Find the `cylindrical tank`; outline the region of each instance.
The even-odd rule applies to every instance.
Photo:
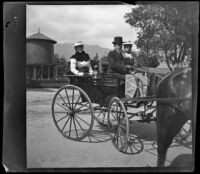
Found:
[[[38,32],[38,33],[35,34],[27,38],[26,42],[26,58],[27,56],[26,64],[29,65],[52,65],[56,63],[56,59],[54,57],[54,44],[57,42],[53,40]]]

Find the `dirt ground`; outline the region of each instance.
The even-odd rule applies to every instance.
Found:
[[[139,153],[132,155],[125,154],[116,150],[112,144],[109,134],[104,127],[100,126],[95,120],[91,133],[90,138],[87,137],[81,141],[75,141],[64,138],[57,129],[53,121],[51,111],[51,103],[57,89],[52,89],[47,88],[43,89],[27,89],[27,168],[65,168],[96,167],[156,167],[157,154],[155,142],[156,138],[156,127],[155,122],[147,123],[140,123],[136,122],[132,123],[132,127],[134,134],[137,138],[139,143],[137,149]],[[174,142],[168,150],[165,166],[170,165],[175,158],[188,154],[191,158],[192,155],[191,138],[189,138],[188,142],[180,144],[181,143]]]

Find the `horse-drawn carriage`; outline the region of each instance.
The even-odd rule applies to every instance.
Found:
[[[130,97],[126,97],[124,93],[124,83],[121,77],[121,75],[112,73],[103,73],[96,76],[83,76],[83,77],[72,75],[66,75],[70,80],[70,84],[62,87],[56,92],[52,102],[52,112],[54,123],[61,134],[66,138],[79,141],[85,138],[91,132],[95,119],[100,125],[107,126],[110,133],[111,141],[118,151],[129,154],[133,154],[131,147],[133,145],[133,141],[129,133],[130,123],[132,119],[142,122],[150,122],[156,120],[157,103],[168,103],[190,101],[191,97],[179,97],[178,99],[175,97],[159,98],[156,94],[157,86],[158,82],[162,81],[165,77],[155,73],[148,73],[148,79],[150,79],[146,96],[142,97],[136,92],[134,96]]]

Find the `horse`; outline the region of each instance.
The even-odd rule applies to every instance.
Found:
[[[157,101],[157,112],[156,117],[157,133],[157,144],[158,146],[157,151],[158,155],[157,162],[157,167],[164,167],[164,164],[166,156],[167,150],[172,143],[173,139],[181,129],[184,124],[189,120],[192,120],[192,101],[188,100],[180,101],[180,98],[192,98],[192,87],[191,68],[186,68],[174,71],[159,81],[157,88],[156,94],[157,98],[177,98],[176,102],[169,102]]]

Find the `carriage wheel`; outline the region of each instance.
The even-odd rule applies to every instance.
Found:
[[[62,135],[67,138],[70,139],[79,141],[86,137],[92,128],[93,127],[94,119],[94,113],[93,109],[92,104],[87,94],[80,88],[76,86],[72,85],[68,85],[61,87],[56,93],[52,102],[52,108],[51,106],[52,112],[53,120],[57,128]]]
[[[100,105],[95,109],[94,114],[94,118],[100,125],[104,126],[108,126],[107,118],[107,114],[108,108],[105,106],[100,106]]]
[[[176,141],[180,143],[183,143],[181,142],[186,141],[191,134],[192,132],[192,125],[191,120],[188,120],[183,126],[180,131],[175,138]]]
[[[126,110],[122,102],[117,97],[113,97],[110,102],[109,104],[108,111],[108,127],[110,131],[110,134],[111,140],[114,146],[118,151],[122,151],[126,148],[128,140],[129,130],[129,121],[127,115]]]

